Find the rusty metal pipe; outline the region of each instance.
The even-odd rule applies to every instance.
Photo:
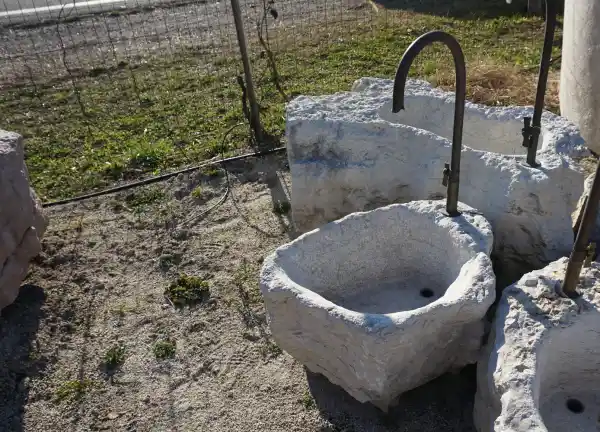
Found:
[[[593,183],[589,194],[585,203],[583,213],[573,249],[570,255],[564,279],[562,285],[562,293],[571,298],[575,298],[579,296],[576,290],[577,285],[583,264],[588,254],[588,249],[589,239],[595,226],[596,218],[600,201],[600,163],[598,163]]]
[[[436,42],[444,43],[450,50],[454,59],[456,79],[455,106],[451,158],[450,165],[445,164],[443,184],[447,186],[447,197],[446,210],[451,217],[460,215],[458,208],[458,201],[463,128],[466,91],[466,67],[463,52],[457,40],[450,34],[440,31],[432,31],[419,36],[406,50],[398,66],[395,77],[393,91],[393,103],[392,112],[397,113],[404,108],[404,98],[405,84],[408,77],[408,73],[414,59],[426,46]]]
[[[523,146],[527,148],[527,163],[532,167],[538,167],[539,165],[535,159],[537,151],[539,138],[541,131],[541,118],[543,109],[551,58],[556,23],[557,9],[556,0],[545,0],[546,9],[545,30],[545,34],[538,79],[534,109],[533,118],[528,117],[524,118],[523,137]]]

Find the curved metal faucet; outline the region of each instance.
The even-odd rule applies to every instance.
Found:
[[[404,108],[404,93],[406,81],[410,67],[415,57],[427,46],[435,42],[441,42],[448,46],[454,58],[456,79],[455,109],[453,131],[451,160],[450,165],[446,164],[443,174],[443,185],[447,186],[447,197],[446,210],[451,217],[460,215],[458,208],[458,201],[460,166],[466,91],[466,67],[463,52],[457,40],[450,34],[440,31],[432,31],[419,36],[406,50],[399,64],[395,77],[393,91],[393,103],[392,112],[397,113]]]
[[[557,9],[556,0],[545,0],[546,11],[545,26],[545,34],[538,79],[534,109],[533,118],[527,117],[524,118],[524,126],[522,130],[523,138],[523,146],[527,148],[527,163],[532,167],[537,167],[540,165],[534,160],[537,152],[539,136],[541,132],[541,118],[544,105],[544,99],[546,91],[549,70],[556,23]]]

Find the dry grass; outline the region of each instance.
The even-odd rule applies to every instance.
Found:
[[[488,105],[533,105],[535,101],[535,92],[537,85],[537,74],[530,69],[524,69],[516,66],[500,65],[482,62],[470,67],[467,71],[467,100]],[[559,112],[559,72],[551,71],[549,75],[545,100],[545,109],[555,112]],[[449,69],[439,69],[430,81],[434,84],[448,90],[454,89],[455,76],[453,71]]]

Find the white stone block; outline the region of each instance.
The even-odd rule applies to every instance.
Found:
[[[371,402],[385,411],[399,394],[423,384],[449,370],[474,362],[480,350],[483,331],[483,318],[495,297],[495,277],[489,257],[493,241],[491,226],[479,213],[461,204],[462,215],[452,218],[445,214],[445,201],[420,201],[383,207],[367,212],[354,213],[303,235],[278,249],[266,259],[261,273],[260,284],[274,338],[278,345],[314,372],[322,374],[361,402]]]
[[[18,295],[20,285],[27,272],[29,261],[39,253],[41,238],[47,226],[47,220],[43,214],[41,204],[29,184],[28,172],[24,160],[23,140],[20,135],[0,130],[0,309],[12,303]]]
[[[526,274],[515,284],[505,289],[496,311],[492,333],[477,368],[478,378],[474,417],[479,432],[585,432],[598,430],[600,387],[600,265],[592,262],[592,267],[583,269],[578,290],[584,295],[574,301],[557,295],[556,290],[564,277],[567,258],[562,258],[543,269]]]
[[[392,80],[362,78],[354,84],[353,91],[318,97],[300,96],[288,104],[286,126],[288,154],[292,180],[292,213],[297,229],[304,232],[355,211],[361,211],[392,203],[424,199],[438,199],[446,196],[446,189],[442,184],[443,165],[450,162],[454,109],[454,95],[431,87],[427,82],[409,80],[405,92],[405,110],[396,115],[391,112]],[[571,215],[583,190],[584,176],[574,159],[590,154],[576,127],[563,118],[544,111],[537,160],[542,167],[532,168],[525,163],[526,150],[522,145],[523,116],[532,116],[532,107],[490,107],[467,102],[465,112],[459,200],[483,213],[493,226],[495,237],[494,253],[503,261],[540,267],[569,252],[573,242]]]

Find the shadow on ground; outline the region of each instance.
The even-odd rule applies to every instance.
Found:
[[[505,0],[488,0],[484,1],[474,0],[372,0],[378,5],[386,9],[393,10],[404,10],[433,15],[467,19],[472,18],[492,18],[502,16],[510,16],[527,12],[527,0],[513,0],[512,4],[507,4]]]
[[[387,431],[424,432],[468,432],[475,431],[472,418],[473,401],[476,388],[476,365],[469,365],[456,374],[449,373],[418,388],[403,394],[399,399],[397,405],[386,414],[370,404],[363,404],[355,400],[339,387],[332,384],[323,376],[306,371],[310,391],[320,412],[331,425],[322,428],[321,432],[339,431],[350,432],[374,431],[381,432]]]
[[[0,430],[4,431],[19,432],[24,431],[23,419],[24,409],[28,399],[29,393],[27,382],[29,377],[37,375],[45,366],[45,360],[37,355],[38,350],[34,345],[35,338],[43,312],[42,307],[46,298],[43,289],[35,285],[23,285],[18,297],[14,303],[1,311],[0,318]]]
[[[236,176],[239,181],[243,183],[248,181],[253,182],[261,182],[266,184],[271,195],[272,205],[272,211],[276,216],[282,232],[286,232],[290,240],[294,239],[300,234],[294,230],[291,212],[291,193],[290,186],[282,173],[289,171],[286,154],[277,154],[258,159],[253,158],[228,164],[227,168],[232,175]],[[244,213],[239,209],[241,217],[245,218]]]

